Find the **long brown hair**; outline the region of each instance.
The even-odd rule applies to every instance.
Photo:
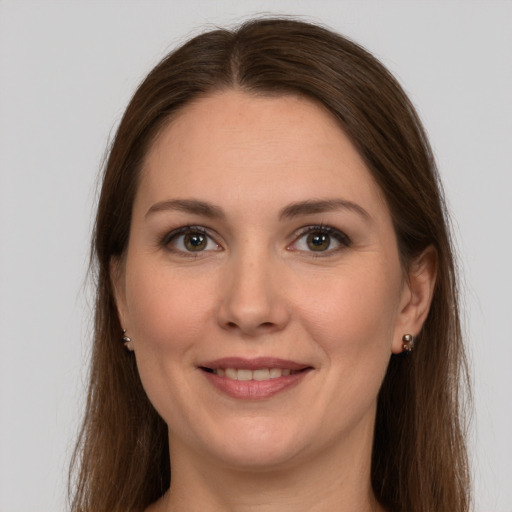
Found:
[[[393,355],[378,398],[371,476],[375,495],[386,509],[395,512],[467,512],[469,505],[469,476],[464,431],[462,390],[468,384],[459,317],[456,272],[443,193],[429,143],[415,110],[398,83],[374,57],[358,45],[322,27],[290,19],[261,19],[250,21],[232,31],[218,29],[199,35],[163,59],[143,81],[127,108],[112,145],[103,178],[92,247],[97,288],[94,341],[86,413],[72,465],[75,471],[70,487],[73,512],[141,511],[165,492],[171,479],[166,425],[153,408],[143,390],[133,356],[124,350],[109,272],[110,259],[123,254],[127,246],[132,208],[142,162],[157,134],[179,109],[201,95],[233,87],[250,93],[279,95],[298,94],[312,98],[329,110],[358,149],[384,195],[394,221],[401,261],[405,271],[412,258],[431,245],[437,250],[438,276],[430,312],[411,355]]]

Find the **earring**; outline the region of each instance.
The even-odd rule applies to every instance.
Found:
[[[415,342],[415,339],[413,335],[409,334],[405,334],[402,339],[403,343],[402,347],[405,352],[409,353],[413,350]]]
[[[123,329],[123,332],[122,341],[126,349],[130,351],[133,351],[133,348],[131,344],[131,338],[125,335],[126,333],[126,329]]]

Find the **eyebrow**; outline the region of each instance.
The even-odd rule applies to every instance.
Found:
[[[282,210],[279,216],[281,220],[285,218],[289,219],[304,215],[340,210],[346,210],[351,211],[361,216],[366,220],[370,220],[371,218],[370,214],[362,207],[356,203],[342,199],[331,199],[327,200],[309,200],[290,204]]]
[[[293,203],[282,209],[279,215],[279,219],[290,219],[305,215],[340,210],[345,210],[352,211],[367,220],[372,218],[365,209],[356,203],[342,199],[329,199],[327,200],[309,200]],[[220,207],[205,201],[190,199],[174,199],[156,203],[150,207],[145,216],[164,211],[180,211],[215,219],[225,219],[226,215]]]
[[[174,200],[168,200],[156,203],[149,208],[144,217],[146,217],[157,212],[166,211],[182,211],[182,212],[194,214],[210,218],[219,219],[225,218],[225,215],[221,208],[210,203],[204,201],[189,199],[176,199]]]

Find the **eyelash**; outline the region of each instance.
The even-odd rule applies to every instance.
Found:
[[[339,230],[329,226],[321,225],[313,225],[302,228],[292,244],[289,247],[297,244],[301,240],[309,235],[315,234],[320,235],[326,235],[335,240],[339,245],[338,247],[330,249],[331,241],[329,239],[329,245],[325,250],[321,251],[307,250],[302,252],[310,253],[315,257],[326,257],[351,246],[352,242],[350,238],[346,234]]]
[[[209,233],[207,229],[201,226],[191,226],[184,226],[167,233],[161,241],[161,245],[171,251],[187,257],[197,257],[205,250],[195,251],[189,251],[184,249],[180,249],[172,245],[173,241],[175,243],[180,237],[184,237],[187,235],[199,235],[205,238],[207,244],[212,243],[213,242],[218,249],[220,246]]]
[[[339,230],[329,226],[319,225],[313,225],[302,228],[291,244],[287,246],[288,250],[310,253],[316,257],[328,256],[352,245],[351,239],[344,233]],[[161,245],[171,251],[187,257],[197,257],[203,252],[213,250],[208,248],[208,244],[212,243],[216,245],[216,250],[222,250],[222,248],[209,233],[207,229],[201,226],[195,226],[191,225],[178,228],[166,234],[161,241]],[[320,236],[325,235],[329,236],[329,241],[327,249],[318,251],[292,248],[306,237],[313,234]],[[184,237],[187,235],[200,235],[206,239],[206,248],[196,251],[191,251],[173,246],[180,237]],[[340,245],[334,249],[330,248],[332,238]]]

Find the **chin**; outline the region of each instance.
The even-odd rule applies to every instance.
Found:
[[[260,472],[282,469],[293,466],[294,462],[298,461],[310,443],[291,425],[278,425],[274,422],[262,421],[251,419],[250,425],[244,424],[239,425],[229,433],[225,432],[218,440],[211,440],[205,447],[210,456],[218,460],[220,464],[231,469]]]
[[[301,450],[295,449],[285,449],[281,446],[267,446],[263,448],[261,444],[258,446],[247,446],[243,447],[239,450],[231,449],[226,453],[218,454],[219,462],[224,466],[230,469],[245,472],[254,472],[259,473],[283,470],[293,466],[296,461],[299,457]]]

